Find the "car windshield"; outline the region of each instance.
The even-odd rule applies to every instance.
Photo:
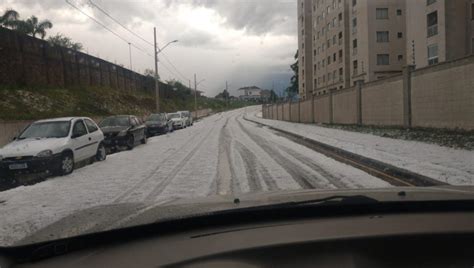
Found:
[[[102,127],[106,127],[123,126],[129,126],[130,124],[129,118],[127,117],[108,117],[110,118],[106,118],[99,123],[99,126]]]
[[[164,120],[164,116],[160,114],[155,114],[151,115],[150,117],[148,117],[147,121],[162,121]]]
[[[171,119],[177,118],[181,118],[181,115],[176,113],[171,113],[173,114],[168,114],[168,117]]]
[[[400,201],[429,195],[411,194],[430,190],[430,200],[444,199],[446,188],[470,197],[474,183],[474,0],[0,0],[0,248],[24,245],[156,223],[173,219],[193,220],[198,215],[257,206],[342,195],[378,195]]]
[[[37,138],[60,138],[67,137],[69,133],[71,121],[62,121],[60,122],[49,122],[33,123],[22,132],[18,139]]]

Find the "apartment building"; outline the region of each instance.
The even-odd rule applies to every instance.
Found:
[[[474,53],[474,0],[407,0],[407,44],[406,48],[407,60],[407,64],[411,64],[419,68],[445,61],[457,59]]]
[[[312,32],[313,24],[313,11],[312,4],[313,0],[297,0],[298,10],[298,58],[299,67],[298,72],[299,97],[304,100],[311,97],[313,93],[313,74],[312,70],[313,62],[312,52],[313,36]]]
[[[341,89],[352,85],[359,80],[367,82],[393,75],[401,72],[406,60],[405,21],[405,1],[393,0],[312,0],[313,28],[312,33],[313,48],[312,52],[313,62],[313,94],[323,94],[332,89]],[[306,52],[306,60],[310,55]],[[306,66],[305,74],[309,73]],[[305,91],[307,95],[307,85]]]

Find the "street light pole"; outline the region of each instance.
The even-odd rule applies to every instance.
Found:
[[[195,99],[195,106],[194,104],[195,108],[194,106],[195,114],[195,118],[197,118],[197,96],[196,98],[197,94],[197,87],[196,74],[194,74],[194,87],[195,93],[194,91]]]
[[[159,87],[158,68],[158,54],[156,38],[156,27],[154,27],[154,52],[155,70],[155,91],[156,109],[156,113],[159,113],[160,111],[159,98]]]
[[[129,47],[129,52],[130,66],[130,70],[134,70],[132,68],[132,56],[131,47],[131,43],[128,43]]]

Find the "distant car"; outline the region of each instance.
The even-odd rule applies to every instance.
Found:
[[[99,124],[101,129],[104,134],[104,144],[109,150],[115,151],[119,149],[119,147],[125,147],[131,151],[138,142],[146,144],[147,140],[146,133],[146,126],[140,122],[140,121],[136,116],[130,115],[119,115],[105,118]]]
[[[21,174],[47,172],[59,175],[64,175],[72,173],[76,163],[90,158],[94,158],[98,161],[102,161],[106,159],[106,151],[104,147],[104,135],[97,125],[90,118],[82,117],[70,117],[66,118],[49,119],[37,121],[28,126],[10,143],[0,149],[0,171],[12,174]]]
[[[149,116],[145,122],[148,137],[153,136],[157,134],[165,134],[171,131],[173,131],[173,122],[169,119],[167,114],[165,113],[162,113],[158,114],[153,114]]]
[[[193,121],[192,114],[188,111],[178,111],[178,113],[181,113],[186,120],[185,119],[186,123],[186,126],[191,126],[193,125]]]
[[[168,117],[172,122],[174,130],[175,129],[179,129],[186,128],[186,120],[181,113],[170,113],[169,115],[168,113]]]

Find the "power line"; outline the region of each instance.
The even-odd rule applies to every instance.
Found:
[[[123,41],[128,44],[129,44],[138,50],[142,52],[151,57],[154,57],[144,49],[140,47],[137,46],[121,36],[93,17],[86,13],[76,6],[67,0],[65,0],[65,2],[84,15],[98,24],[108,31],[110,32]],[[165,69],[171,74],[175,76],[178,76],[166,66],[167,65],[162,64]]]
[[[91,0],[89,0],[89,3],[95,7],[116,23],[127,31],[154,48],[154,44],[153,44],[131,30],[129,29],[112,16],[106,11]],[[182,74],[172,62],[168,59],[164,53],[165,52],[161,52],[166,61],[170,64],[173,69],[177,72],[178,75],[176,75],[176,73],[172,72],[176,76],[180,76],[185,80],[190,80],[186,76]]]
[[[126,27],[113,17],[103,9],[92,1],[93,0],[89,0],[89,3],[95,7],[100,11],[103,13],[119,25],[126,30],[143,41],[151,46],[154,46],[154,44],[148,41],[137,34]]]

